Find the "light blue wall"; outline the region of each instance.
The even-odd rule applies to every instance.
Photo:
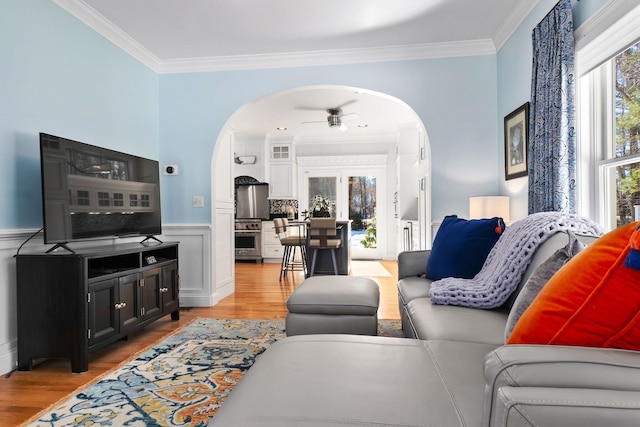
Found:
[[[487,56],[338,66],[170,75],[157,75],[57,6],[50,0],[3,1],[0,19],[0,124],[0,186],[6,202],[0,205],[0,229],[39,227],[41,222],[38,146],[38,133],[43,131],[152,158],[159,158],[163,164],[176,163],[182,168],[180,176],[161,179],[165,223],[207,223],[211,221],[210,200],[202,210],[191,208],[191,195],[210,195],[211,159],[215,142],[227,119],[244,104],[256,98],[285,89],[306,85],[335,84],[355,86],[386,93],[404,101],[417,112],[424,123],[430,139],[433,162],[432,193],[432,219],[437,220],[450,213],[466,214],[468,196],[500,193],[512,195],[512,218],[526,215],[526,178],[504,182],[503,117],[530,98],[531,29],[555,4],[555,0],[542,0],[496,56]],[[582,24],[607,1],[591,0],[574,3],[576,23]]]
[[[33,228],[42,226],[38,133],[45,132],[156,159],[159,152],[158,97],[158,76],[49,0],[2,0],[2,12],[0,16],[0,184],[4,200],[0,205],[0,228]]]
[[[165,221],[172,223],[209,223],[211,218],[210,203],[203,209],[190,207],[192,195],[210,195],[210,165],[215,142],[225,123],[241,106],[256,98],[285,89],[309,85],[333,84],[359,87],[385,93],[402,100],[415,110],[425,125],[430,141],[433,161],[432,186],[432,218],[437,221],[449,213],[468,214],[468,197],[474,195],[496,194],[498,190],[499,169],[496,154],[498,147],[498,133],[495,121],[497,104],[496,68],[495,55],[473,57],[337,66],[169,75],[160,75],[160,120],[161,158],[162,164],[175,163],[180,166],[180,175],[163,180],[164,191],[168,196],[163,198],[163,214]]]

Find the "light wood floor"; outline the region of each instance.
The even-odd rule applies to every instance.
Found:
[[[301,273],[289,274],[285,281],[278,282],[279,264],[258,264],[242,263],[236,265],[236,292],[213,307],[182,309],[180,321],[171,321],[170,316],[166,316],[143,329],[128,339],[117,342],[91,355],[88,372],[78,374],[71,373],[69,360],[47,360],[37,365],[29,372],[15,372],[0,378],[0,426],[16,426],[78,389],[83,388],[129,359],[134,355],[199,317],[222,318],[284,318],[286,314],[286,301],[291,292],[304,280]],[[397,265],[396,261],[380,261],[392,276],[373,278],[379,283],[381,294],[380,306],[378,314],[380,319],[399,319],[396,285]]]

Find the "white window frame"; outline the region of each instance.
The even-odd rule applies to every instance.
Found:
[[[630,156],[623,158],[612,158],[615,118],[613,108],[614,103],[613,72],[610,59],[640,40],[640,28],[637,24],[640,19],[640,7],[635,0],[612,0],[575,32],[576,47],[577,104],[578,138],[577,154],[578,198],[578,212],[595,220],[609,230],[616,227],[616,194],[610,190],[615,187],[615,176],[611,171],[615,171],[616,166],[640,161],[640,156]],[[607,87],[603,81],[613,83]]]

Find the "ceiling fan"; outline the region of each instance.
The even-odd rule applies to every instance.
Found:
[[[342,121],[342,119],[347,117],[356,119],[360,115],[354,112],[350,113],[343,113],[342,107],[357,101],[355,100],[351,100],[339,106],[325,109],[328,114],[326,120],[330,128],[340,128],[340,130],[346,130],[349,128]],[[323,120],[321,121],[309,121],[301,122],[302,124],[317,123],[321,123],[325,121]],[[297,109],[306,109],[317,110],[317,108],[308,108],[300,107]]]

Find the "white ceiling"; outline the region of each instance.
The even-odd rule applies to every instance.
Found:
[[[268,134],[273,137],[294,135],[297,142],[313,142],[329,138],[341,140],[348,139],[354,142],[372,142],[372,136],[377,140],[394,141],[398,130],[398,126],[418,123],[418,119],[412,109],[399,100],[377,93],[341,86],[316,86],[300,88],[278,93],[255,101],[245,107],[235,115],[231,125],[238,133],[257,134]],[[328,126],[326,108],[342,107],[342,123],[347,126],[346,130]]]
[[[297,66],[488,54],[494,54],[539,0],[252,0],[52,0],[56,3],[158,73]],[[350,102],[342,113],[358,113],[344,118],[350,129],[341,135],[360,136],[393,134],[399,125],[416,122],[415,114],[401,102],[368,93],[356,93],[355,88],[315,87],[281,93],[258,100],[238,113],[233,124],[238,132],[273,133],[278,126],[288,127],[286,133],[307,137],[336,135],[337,130],[328,128],[325,110]],[[302,121],[317,121],[322,123],[300,125]],[[360,123],[368,124],[368,128],[357,128]]]

